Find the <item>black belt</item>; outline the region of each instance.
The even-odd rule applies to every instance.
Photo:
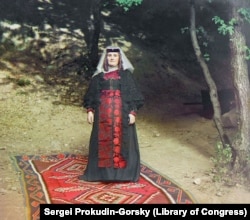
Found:
[[[104,90],[120,90],[120,82],[117,80],[108,80],[104,82],[101,87],[103,91]]]

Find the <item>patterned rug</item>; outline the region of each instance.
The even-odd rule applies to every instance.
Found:
[[[87,157],[82,155],[64,154],[55,155],[30,155],[16,156],[12,158],[15,162],[16,167],[21,173],[21,182],[26,201],[26,205],[28,210],[28,219],[39,219],[40,212],[39,207],[40,204],[194,204],[195,199],[170,179],[161,175],[147,166],[141,163],[141,172],[139,181],[136,183],[113,183],[91,182],[86,182],[77,178],[82,174],[87,164]]]

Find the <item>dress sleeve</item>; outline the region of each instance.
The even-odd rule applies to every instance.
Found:
[[[92,78],[89,84],[89,86],[83,98],[83,107],[87,109],[88,112],[91,108],[91,111],[94,111],[96,107],[96,102],[97,104],[99,86],[98,79],[100,77],[96,76]]]
[[[138,110],[144,105],[144,98],[137,84],[136,83],[135,79],[134,79],[132,74],[128,71],[124,73],[126,75],[126,79],[124,83],[125,84],[124,86],[127,94],[129,104],[130,112],[134,114],[135,115]]]

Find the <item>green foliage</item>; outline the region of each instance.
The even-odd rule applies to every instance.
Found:
[[[245,45],[246,56],[246,60],[250,60],[250,48],[246,46]]]
[[[181,34],[185,34],[186,33],[189,31],[189,27],[183,27],[185,28],[181,28]]]
[[[211,158],[211,159],[215,166],[216,175],[214,176],[214,180],[217,181],[221,181],[228,171],[228,168],[232,161],[232,151],[229,145],[225,147],[224,148],[221,142],[218,142],[216,145],[216,152],[215,156]]]
[[[24,96],[28,95],[28,92],[26,91],[19,90],[21,91],[18,90],[16,94],[17,95],[24,95]]]
[[[208,46],[208,35],[204,28],[204,27],[201,26],[197,28],[196,31],[197,38],[203,47],[203,48],[207,48]],[[208,53],[204,53],[203,57],[205,61],[210,61],[210,55]],[[188,33],[189,29],[189,27],[183,27],[185,28],[181,28],[181,33],[183,34]]]
[[[133,6],[137,6],[141,4],[143,0],[116,0],[117,4],[122,7],[125,11],[127,11]]]
[[[225,35],[227,34],[232,35],[234,32],[234,27],[237,23],[236,19],[234,18],[231,19],[228,23],[229,24],[225,24],[225,21],[220,18],[221,17],[215,16],[212,20],[216,23],[214,24],[219,24],[218,31],[219,33]],[[240,8],[238,11],[238,12],[243,18],[243,19],[249,23],[250,23],[250,8]],[[246,60],[250,60],[250,48],[247,46],[245,46],[244,49],[246,53]]]
[[[23,86],[27,86],[31,84],[31,83],[29,79],[21,78],[19,79],[17,79],[16,83],[18,84],[16,85]]]
[[[250,8],[240,8],[238,11],[238,12],[243,18],[243,19],[249,23],[250,23]],[[247,46],[245,46],[246,56],[246,60],[250,60],[250,48]]]
[[[240,8],[238,11],[238,12],[243,18],[243,19],[249,23],[250,23],[250,8]]]
[[[196,29],[197,37],[199,40],[199,41],[204,48],[207,48],[208,46],[208,40],[209,42],[208,38],[208,34],[204,27],[200,26]],[[207,54],[205,55],[204,56],[204,57],[208,58],[208,54]],[[209,61],[207,59],[205,60]]]
[[[204,60],[206,61],[210,61],[210,55],[207,53],[206,52],[203,56]]]
[[[234,27],[237,23],[236,19],[234,18],[231,19],[228,23],[229,24],[224,23],[226,22],[218,16],[214,16],[212,19],[215,23],[219,25],[218,29],[217,29],[220,34],[225,35],[227,34],[232,35],[234,32]]]

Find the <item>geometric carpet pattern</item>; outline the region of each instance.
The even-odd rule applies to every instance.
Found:
[[[18,170],[21,174],[21,182],[28,212],[27,217],[32,220],[39,219],[40,212],[39,207],[40,204],[194,204],[195,200],[192,196],[175,183],[168,178],[161,175],[152,169],[142,163],[141,164],[140,176],[139,181],[135,183],[127,182],[112,183],[94,182],[88,182],[78,179],[78,176],[83,174],[88,160],[87,156],[65,153],[53,155],[24,155],[12,157]]]

